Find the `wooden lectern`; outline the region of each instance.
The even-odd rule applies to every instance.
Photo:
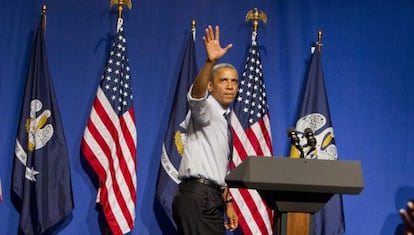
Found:
[[[363,181],[361,165],[358,161],[326,160],[300,159],[283,157],[264,157],[250,156],[228,175],[225,180],[229,187],[240,188],[256,189],[270,208],[274,210],[275,218],[274,234],[280,234],[281,224],[280,220],[276,220],[277,215],[288,212],[297,212],[314,213],[319,211],[323,206],[335,194],[360,194],[364,186]]]

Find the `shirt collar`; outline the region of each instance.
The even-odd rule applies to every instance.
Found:
[[[211,100],[213,105],[219,110],[222,110],[220,111],[222,114],[226,114],[226,115],[230,114],[231,111],[230,106],[227,108],[223,108],[223,106],[212,96],[210,94],[208,98]]]

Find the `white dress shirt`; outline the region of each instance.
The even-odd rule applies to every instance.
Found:
[[[228,108],[226,109],[221,106],[214,97],[209,96],[207,91],[205,96],[199,99],[191,98],[191,87],[187,97],[190,109],[186,117],[187,135],[185,143],[185,147],[179,170],[179,178],[196,177],[200,177],[215,181],[218,185],[225,185],[224,179],[226,175],[228,164],[228,159],[229,149],[227,131],[227,123],[223,114],[231,111]]]

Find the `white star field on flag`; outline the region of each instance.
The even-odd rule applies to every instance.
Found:
[[[102,79],[104,79],[102,86],[104,92],[110,101],[114,109],[118,112],[125,112],[129,107],[133,98],[131,90],[129,83],[130,77],[130,70],[126,56],[126,39],[120,34],[117,39],[114,43],[110,52],[106,70],[102,76]],[[124,30],[121,26],[120,31]]]
[[[249,52],[249,56],[242,75],[244,77],[240,83],[239,91],[237,101],[243,107],[242,109],[244,113],[248,118],[248,123],[252,124],[262,117],[267,113],[268,105],[267,107],[266,97],[265,86],[261,78],[263,77],[262,70],[262,65],[259,57],[259,53],[256,42],[252,42],[252,46]]]

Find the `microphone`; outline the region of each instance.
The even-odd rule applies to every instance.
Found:
[[[311,128],[307,128],[304,130],[304,134],[307,140],[307,144],[304,146],[307,147],[309,146],[310,148],[306,155],[307,156],[313,152],[316,148],[316,145],[317,141]]]
[[[316,142],[317,142],[313,132],[311,128],[306,128],[304,131],[305,136],[307,139],[307,145],[305,146],[310,146],[311,148],[315,148],[316,146]]]
[[[287,133],[290,139],[292,145],[294,145],[298,150],[302,151],[302,146],[300,144],[300,140],[295,129],[291,127],[289,129],[288,127]]]

